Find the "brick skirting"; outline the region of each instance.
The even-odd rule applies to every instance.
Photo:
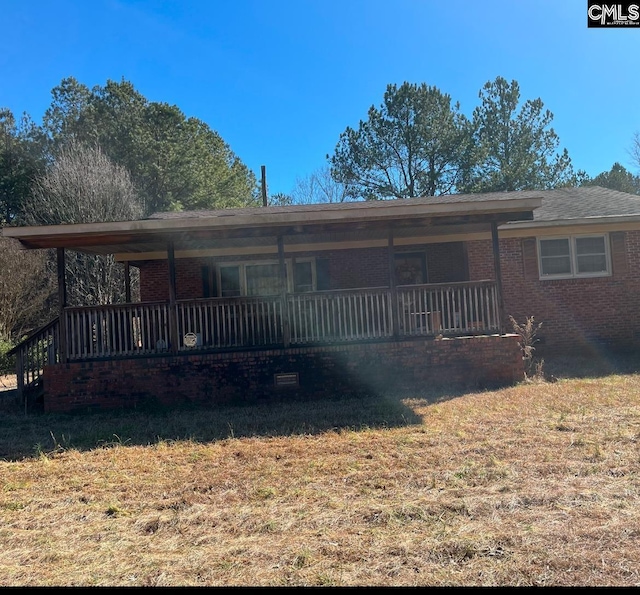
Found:
[[[513,384],[524,379],[524,368],[516,335],[466,337],[435,340],[412,340],[363,344],[171,356],[60,364],[45,367],[44,375],[44,411],[49,412],[67,412],[97,409],[132,408],[152,404],[168,406],[182,404],[250,403],[274,398],[309,399],[340,395],[351,396],[395,391],[418,390],[438,386],[462,386],[480,388]]]

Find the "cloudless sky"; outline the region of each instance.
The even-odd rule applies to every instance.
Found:
[[[587,0],[181,0],[0,0],[0,107],[9,107],[17,116],[26,111],[38,124],[51,101],[51,90],[69,75],[88,86],[103,85],[109,80],[127,79],[149,100],[175,104],[188,116],[198,117],[219,133],[259,180],[261,164],[266,166],[269,193],[291,192],[297,180],[324,166],[346,126],[356,127],[371,105],[379,106],[388,83],[427,83],[450,95],[468,117],[478,104],[480,87],[499,76],[519,82],[522,100],[540,98],[554,115],[553,126],[576,167],[593,176],[610,169],[616,160],[635,173],[629,154],[634,132],[640,132],[640,27],[621,29],[587,29]]]

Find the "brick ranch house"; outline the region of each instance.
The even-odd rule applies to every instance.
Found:
[[[540,349],[635,348],[640,340],[640,314],[635,304],[640,278],[640,197],[597,187],[552,190],[440,196],[391,201],[269,207],[155,214],[146,220],[54,226],[5,228],[2,234],[18,239],[25,249],[57,249],[60,315],[17,346],[19,389],[27,407],[37,387],[46,412],[137,406],[149,400],[163,404],[247,402],[279,396],[309,398],[330,394],[357,394],[463,383],[479,386],[513,383],[523,379],[524,369],[517,337],[510,332],[509,315],[522,322],[531,315],[542,324]],[[64,258],[67,250],[113,255],[125,266],[127,303],[97,306],[67,307]],[[131,302],[129,267],[139,269],[140,301]]]

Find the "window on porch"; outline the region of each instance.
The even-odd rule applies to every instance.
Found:
[[[279,265],[277,264],[265,264],[245,265],[244,270],[247,296],[269,296],[278,295],[280,291],[279,269]]]
[[[424,250],[415,250],[402,251],[397,249],[394,256],[395,262],[395,277],[397,286],[409,285],[434,284],[460,282],[469,280],[468,266],[465,246],[463,242],[438,242],[426,246]]]
[[[203,297],[209,297],[274,296],[280,293],[279,264],[274,261],[265,261],[259,262],[255,262],[220,264],[217,268],[210,266],[203,267]],[[296,293],[303,293],[315,291],[317,286],[316,280],[315,259],[304,259],[293,261],[289,258],[286,262],[286,274],[288,291]]]
[[[240,267],[236,266],[227,266],[225,267],[220,267],[219,273],[220,275],[220,282],[219,284],[221,297],[237,297],[241,295]]]
[[[394,255],[395,261],[395,267],[396,283],[399,285],[417,285],[427,283],[426,253],[422,252],[414,252],[412,253],[397,253]]]
[[[311,261],[296,261],[293,265],[293,289],[295,293],[306,293],[314,291],[315,287],[314,281],[316,276],[314,266],[315,262]]]

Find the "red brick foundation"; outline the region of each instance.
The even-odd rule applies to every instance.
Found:
[[[350,396],[387,392],[427,389],[436,386],[462,386],[477,388],[514,384],[524,378],[523,364],[516,335],[470,337],[436,340],[419,340],[306,348],[273,349],[247,352],[200,354],[177,356],[61,364],[46,367],[44,375],[44,408],[46,412],[67,412],[97,409],[132,408],[150,404],[171,405],[193,403],[214,405],[220,403],[250,403],[267,399],[298,398],[308,399],[339,395]],[[299,386],[275,386],[274,375],[298,373]]]

